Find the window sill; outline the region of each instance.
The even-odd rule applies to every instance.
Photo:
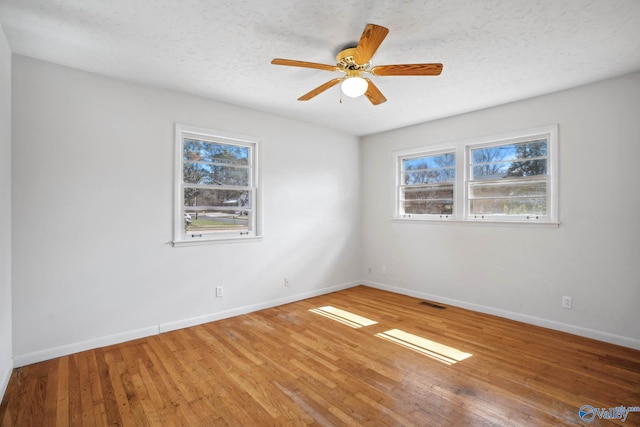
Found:
[[[178,247],[197,246],[218,244],[231,243],[238,243],[251,241],[253,242],[262,240],[262,236],[246,236],[242,237],[229,237],[212,239],[184,240],[174,240],[172,243],[173,247]]]
[[[526,221],[513,221],[477,220],[465,220],[430,218],[414,218],[392,217],[392,223],[425,224],[447,224],[469,226],[483,226],[500,227],[505,226],[510,227],[559,228],[560,222]]]

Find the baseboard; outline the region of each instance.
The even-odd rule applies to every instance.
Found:
[[[400,294],[429,300],[514,320],[618,345],[640,350],[640,340],[545,319],[509,311],[411,290],[366,280],[346,283],[329,287],[228,310],[161,324],[154,326],[70,344],[13,357],[13,366],[0,367],[0,397],[4,394],[14,367],[19,367],[79,352],[121,343],[162,333],[198,325],[302,300],[354,287],[362,284],[367,286]]]
[[[253,312],[318,296],[350,288],[362,284],[362,281],[357,281],[303,293],[245,306],[220,312],[213,313],[172,322],[163,323],[159,325],[160,333],[176,330],[233,317]]]
[[[640,350],[640,340],[632,338],[609,333],[555,321],[537,317],[481,305],[431,294],[393,286],[377,282],[369,281],[364,280],[362,284],[367,286],[409,296],[428,300],[493,315],[521,322],[551,329],[601,341],[634,349]]]
[[[10,380],[13,369],[13,360],[9,358],[0,368],[0,403],[3,398]]]
[[[94,339],[84,341],[21,355],[14,356],[13,362],[15,367],[19,367],[79,352],[121,343],[162,333],[215,321],[285,304],[350,288],[361,284],[361,281],[356,281],[289,296],[256,304],[244,306],[233,309],[171,322],[162,323],[158,325]]]
[[[153,335],[157,335],[159,331],[157,326],[154,326],[112,335],[52,348],[17,356],[14,356],[14,363],[15,367],[19,367],[67,355],[97,348],[142,338]]]

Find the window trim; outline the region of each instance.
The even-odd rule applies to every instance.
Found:
[[[473,224],[559,226],[559,185],[558,176],[559,172],[558,149],[558,124],[552,124],[533,128],[444,143],[394,151],[392,155],[394,164],[392,221],[406,223],[456,223]],[[543,219],[531,218],[527,219],[523,216],[513,217],[502,217],[492,216],[485,218],[476,218],[469,213],[469,175],[470,153],[471,149],[487,146],[492,146],[529,141],[541,137],[547,138],[547,145],[549,198],[548,215]],[[447,218],[443,218],[439,215],[416,214],[404,215],[400,214],[400,204],[399,190],[401,171],[401,163],[403,158],[434,155],[445,152],[454,152],[456,157],[456,179],[454,183],[454,214]]]
[[[262,205],[260,166],[260,140],[250,136],[198,127],[175,123],[175,140],[174,144],[175,150],[174,177],[173,238],[173,247],[249,241],[262,239]],[[190,136],[196,137],[206,141],[246,147],[251,148],[250,171],[251,181],[249,191],[252,203],[253,214],[252,223],[253,230],[246,234],[241,234],[236,232],[220,233],[215,237],[211,235],[197,239],[185,239],[184,233],[183,212],[183,148],[184,138]]]

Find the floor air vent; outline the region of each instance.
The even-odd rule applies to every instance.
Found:
[[[432,302],[426,301],[421,301],[420,304],[423,305],[429,306],[429,307],[437,309],[442,310],[446,309],[446,307]]]

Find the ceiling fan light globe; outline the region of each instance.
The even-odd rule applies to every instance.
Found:
[[[368,83],[364,78],[360,77],[347,77],[341,84],[341,89],[344,95],[352,98],[356,98],[363,95],[367,91],[368,87]]]

